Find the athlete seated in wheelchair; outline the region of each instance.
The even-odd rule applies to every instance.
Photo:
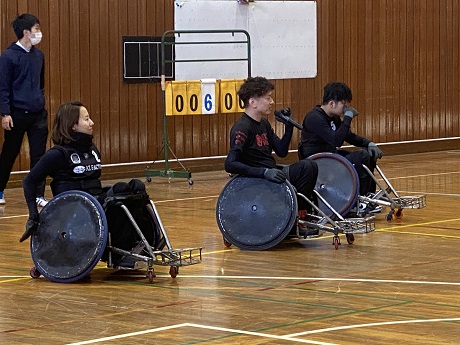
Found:
[[[30,271],[33,278],[42,274],[52,281],[69,282],[77,280],[88,274],[101,258],[108,263],[108,267],[125,268],[136,268],[136,263],[142,261],[147,263],[149,282],[154,278],[152,263],[171,266],[170,275],[176,277],[179,266],[194,264],[201,261],[201,247],[199,260],[192,257],[192,251],[199,248],[183,250],[172,250],[154,205],[145,190],[145,186],[141,181],[134,179],[128,183],[120,182],[111,187],[102,188],[100,180],[101,172],[100,153],[92,141],[93,123],[86,108],[79,102],[63,103],[57,110],[53,126],[52,138],[55,146],[46,152],[26,177],[23,182],[24,193],[29,211],[26,229],[20,240],[21,243],[32,235],[31,248],[32,257],[36,266]],[[53,197],[39,214],[35,201],[37,186],[48,176],[52,177],[51,186]],[[166,244],[168,251],[161,251]],[[181,255],[188,251],[189,256]]]
[[[323,101],[308,113],[303,120],[301,138],[298,149],[299,159],[314,159],[319,166],[319,175],[316,188],[322,195],[327,195],[326,199],[331,200],[330,196],[340,194],[338,189],[345,190],[347,195],[354,193],[354,189],[358,188],[359,198],[346,197],[353,202],[338,205],[332,204],[343,215],[349,213],[360,216],[380,213],[383,206],[390,206],[391,210],[387,216],[387,220],[392,220],[395,208],[397,208],[396,216],[401,215],[401,208],[421,208],[425,206],[425,196],[407,197],[399,197],[395,191],[376,164],[377,160],[383,156],[383,152],[371,141],[354,133],[350,130],[351,120],[359,114],[355,109],[347,106],[352,99],[352,93],[350,89],[345,83],[333,82],[324,86]],[[340,148],[345,141],[362,149],[351,152]],[[373,174],[376,169],[387,185],[387,187],[380,184]],[[357,175],[357,181],[351,176],[348,181],[341,179],[345,175],[351,175]],[[395,193],[396,199],[391,197],[389,193]],[[375,191],[378,184],[379,190]],[[337,198],[332,197],[332,201]]]
[[[317,164],[310,160],[303,160],[282,168],[278,167],[272,154],[273,150],[279,157],[284,157],[288,154],[289,146],[293,132],[293,124],[285,121],[285,132],[281,139],[276,134],[265,116],[271,115],[274,102],[271,95],[275,87],[264,77],[249,77],[244,82],[237,93],[244,105],[245,111],[240,118],[232,127],[230,133],[230,149],[225,162],[225,169],[228,173],[250,177],[260,177],[276,183],[281,183],[287,180],[295,187],[297,191],[309,198],[313,198],[313,191],[317,176]],[[300,209],[304,210],[311,205],[302,202]]]
[[[239,90],[238,94],[245,107],[245,113],[233,126],[230,132],[230,149],[225,162],[225,170],[230,173],[236,175],[224,188],[218,200],[216,211],[217,221],[226,245],[234,244],[240,248],[260,250],[269,248],[279,243],[289,234],[293,234],[300,238],[308,238],[320,235],[320,230],[329,230],[335,234],[334,239],[336,246],[339,242],[337,234],[343,230],[339,224],[323,214],[312,220],[320,211],[315,204],[316,194],[314,190],[318,172],[317,164],[312,160],[306,159],[282,168],[278,167],[272,155],[273,150],[279,157],[286,157],[295,124],[290,117],[289,111],[284,111],[282,116],[275,117],[285,124],[285,133],[280,140],[265,117],[271,113],[274,102],[271,96],[274,86],[264,77],[246,78]],[[328,227],[321,224],[324,220],[334,225]]]
[[[357,172],[360,182],[360,187],[359,194],[365,196],[371,193],[375,193],[376,186],[374,181],[363,167],[364,164],[373,172],[375,168],[377,159],[379,159],[383,156],[383,152],[371,141],[352,132],[350,129],[352,119],[359,114],[355,109],[347,106],[352,99],[352,93],[349,87],[345,83],[337,82],[328,83],[324,88],[323,99],[322,104],[315,107],[305,116],[302,126],[301,141],[298,148],[299,158],[304,159],[318,153],[325,152],[337,153],[344,157],[353,164]],[[357,150],[352,152],[341,149],[339,149],[345,141],[353,145],[364,149]],[[376,205],[367,205],[366,212],[376,213],[382,210]],[[363,212],[364,207],[361,207]]]

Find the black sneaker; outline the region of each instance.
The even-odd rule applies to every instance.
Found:
[[[313,238],[318,237],[320,236],[320,232],[319,229],[310,228],[303,226],[300,224],[298,225],[299,233],[299,237],[308,238]]]
[[[320,234],[319,229],[299,229],[299,236],[305,238],[313,238],[320,237]]]

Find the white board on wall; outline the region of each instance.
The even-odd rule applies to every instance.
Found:
[[[174,30],[245,30],[249,32],[251,43],[251,52],[252,76],[260,75],[270,79],[301,78],[311,78],[317,75],[317,40],[316,1],[258,1],[243,5],[234,0],[194,0],[182,1],[176,0]],[[189,80],[207,78],[227,79],[247,77],[247,61],[219,62],[175,62],[175,80]],[[196,44],[175,44],[175,60],[190,60],[232,58],[245,59],[247,50],[245,44],[214,44],[210,45]],[[245,37],[238,35],[224,37],[220,34],[182,34],[176,38],[176,42],[233,41],[242,41]]]

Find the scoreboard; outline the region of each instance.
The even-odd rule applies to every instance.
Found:
[[[212,79],[203,79],[199,80],[173,81],[166,82],[165,94],[166,104],[166,116],[191,115],[199,115],[221,113],[231,113],[244,111],[243,105],[238,96],[237,92],[244,80],[242,79],[224,79],[220,80]]]

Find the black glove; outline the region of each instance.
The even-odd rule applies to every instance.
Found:
[[[273,182],[280,183],[284,182],[286,180],[286,176],[285,175],[281,170],[274,168],[269,169],[267,168],[264,173],[264,175],[265,179],[266,179]]]
[[[29,218],[27,221],[26,225],[26,229],[19,241],[20,242],[22,242],[29,238],[37,229],[38,225],[38,220]]]
[[[274,112],[275,118],[276,120],[288,126],[293,126],[292,121],[290,108],[286,108],[284,109],[277,110]]]
[[[375,143],[371,142],[370,142],[367,149],[369,153],[375,161],[383,156],[383,152],[379,149]]]
[[[351,107],[349,107],[345,106],[343,110],[344,112],[344,116],[346,116],[352,118],[358,115],[360,113],[357,110]]]
[[[290,108],[284,108],[286,109],[277,110],[274,112],[275,118],[277,121],[281,122],[287,126],[294,126],[301,130],[302,130],[302,126],[292,119],[291,114]]]

